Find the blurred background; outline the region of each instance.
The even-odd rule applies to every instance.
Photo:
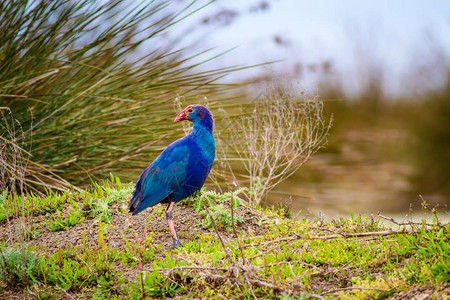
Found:
[[[386,214],[402,216],[419,214],[422,200],[434,205],[445,219],[450,216],[450,1],[359,1],[239,0],[195,1],[83,1],[22,1],[2,4],[0,16],[3,26],[1,31],[0,110],[2,119],[0,157],[1,189],[42,191],[42,187],[64,189],[72,185],[83,186],[112,172],[124,180],[136,180],[141,172],[167,144],[182,134],[171,121],[174,114],[174,101],[203,103],[206,96],[213,111],[252,101],[264,93],[266,85],[288,83],[298,92],[320,97],[324,102],[325,116],[333,121],[327,144],[292,176],[271,191],[263,205],[285,205],[298,217],[322,216],[328,218],[358,214]]]
[[[268,0],[264,1],[216,1],[191,20],[194,25],[188,32],[197,39],[194,46],[204,48],[213,47],[223,50],[235,48],[212,63],[222,66],[257,64],[264,62],[278,61],[272,64],[248,69],[228,75],[223,81],[252,83],[247,88],[257,95],[267,82],[292,81],[298,89],[317,94],[325,101],[328,115],[333,115],[333,127],[330,132],[329,143],[293,176],[277,187],[268,197],[267,204],[282,203],[300,216],[321,215],[326,217],[347,216],[351,213],[374,214],[378,212],[399,214],[403,216],[411,211],[419,212],[422,199],[436,206],[448,218],[450,196],[450,1],[327,1]]]

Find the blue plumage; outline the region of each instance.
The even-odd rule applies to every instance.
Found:
[[[191,195],[201,189],[211,169],[215,156],[215,141],[213,135],[213,119],[211,114],[207,108],[199,105],[189,106],[178,115],[175,121],[191,120],[194,125],[193,132],[169,145],[150,166],[145,169],[136,184],[129,206],[129,210],[134,215],[149,207],[161,202],[169,203],[168,214],[169,228],[171,225],[171,211],[173,204]],[[174,244],[179,243],[178,236],[174,236]]]

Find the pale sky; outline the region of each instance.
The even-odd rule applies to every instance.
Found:
[[[192,33],[193,39],[186,39],[195,43],[197,50],[215,47],[217,52],[236,47],[232,52],[214,62],[214,66],[243,65],[256,64],[267,61],[280,60],[285,61],[271,66],[262,67],[264,71],[275,76],[283,72],[292,72],[299,63],[302,67],[301,82],[308,88],[314,88],[318,80],[318,72],[308,72],[307,65],[331,61],[333,70],[341,75],[344,86],[350,90],[358,89],[365,72],[372,66],[381,66],[384,72],[387,89],[394,93],[401,93],[410,82],[406,75],[413,67],[417,69],[422,65],[429,65],[429,61],[435,58],[438,51],[450,65],[450,0],[380,0],[376,1],[362,0],[263,0],[219,0],[182,23],[183,28]],[[185,26],[189,24],[198,24],[202,18],[216,14],[224,9],[236,12],[236,16],[228,25],[218,22],[207,25]],[[238,78],[261,72],[261,68],[241,73],[228,78],[231,82]],[[254,11],[262,1],[268,3],[267,9]],[[442,70],[437,70],[434,80],[439,82]],[[275,42],[275,37],[280,37],[282,45]]]

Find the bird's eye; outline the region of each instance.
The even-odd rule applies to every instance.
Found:
[[[188,109],[188,112],[191,113],[193,112],[193,109]]]

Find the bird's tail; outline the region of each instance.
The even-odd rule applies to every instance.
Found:
[[[136,189],[133,194],[133,196],[129,203],[128,208],[129,212],[133,214],[134,215],[138,213],[138,209],[142,201],[142,193]]]

